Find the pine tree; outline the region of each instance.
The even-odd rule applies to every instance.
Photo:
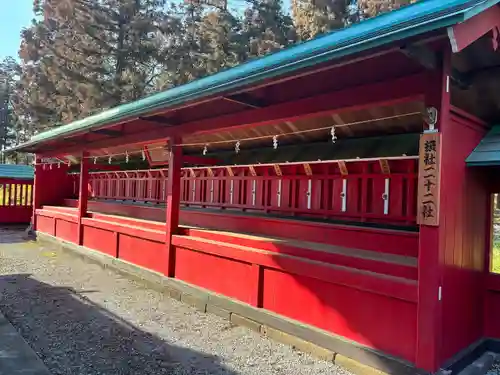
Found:
[[[0,64],[0,150],[6,149],[12,142],[12,138],[14,134],[10,103],[12,94],[12,88],[15,72],[15,61],[10,58],[5,58]],[[4,155],[0,153],[0,163],[5,163]]]
[[[203,36],[201,25],[204,17],[204,8],[196,3],[191,4],[189,3],[185,5],[177,8],[181,16],[182,31],[183,35],[180,39],[179,48],[179,57],[175,60],[179,65],[170,72],[174,72],[178,77],[171,77],[174,85],[183,84],[202,77],[206,75],[208,71],[207,64],[209,57],[207,53],[209,48],[207,38]]]
[[[157,90],[157,82],[168,55],[163,33],[169,15],[166,11],[165,0],[43,0],[33,4],[41,19],[23,32],[23,41],[20,52],[23,63],[23,73],[20,81],[24,91],[20,110],[33,114],[40,128],[71,121],[119,104],[137,99]],[[32,91],[33,83],[39,88],[38,92]]]
[[[162,46],[164,42],[161,28],[169,14],[165,13],[166,0],[103,0],[102,18],[98,24],[107,39],[111,52],[109,56],[113,65],[112,74],[113,91],[119,102],[127,102],[141,97],[150,92],[151,87],[154,87],[154,81],[158,74],[158,68],[165,60],[165,52]]]
[[[163,39],[167,47],[164,51],[162,62],[164,68],[157,82],[158,89],[163,89],[179,85],[234,66],[244,61],[247,57],[247,50],[241,32],[241,22],[234,14],[226,10],[213,7],[204,7],[197,3],[173,5],[167,18],[166,27],[161,28]]]
[[[19,79],[20,70],[20,66],[11,56],[0,62],[0,150],[3,150],[21,142],[27,141],[31,134],[27,135],[21,127],[17,126],[17,120],[13,110],[15,102],[15,96],[17,83]],[[19,155],[10,155],[0,154],[0,163],[5,163],[9,161],[19,162]],[[26,163],[29,158],[26,154],[20,158]]]
[[[116,103],[107,81],[105,65],[108,51],[105,43],[98,43],[83,31],[92,21],[92,8],[98,6],[98,0],[45,0],[43,4],[35,3],[35,9],[42,20],[35,21],[31,27],[23,31],[20,53],[23,63],[23,73],[21,77],[21,84],[25,89],[24,97],[25,111],[37,115],[35,120],[42,129],[56,124],[69,122],[88,115],[99,109]]]
[[[248,57],[259,57],[286,47],[295,42],[296,37],[291,17],[284,13],[282,0],[248,0],[249,5],[244,12],[243,23],[243,32],[244,40],[248,40]]]
[[[418,0],[358,0],[357,5],[361,18],[368,18],[376,16],[382,13],[388,12],[399,8],[403,6],[408,5],[417,1]]]
[[[241,25],[238,19],[231,13],[222,9],[217,10],[212,10],[204,14],[198,26],[200,44],[198,53],[202,59],[202,63],[204,66],[204,74],[211,74],[237,65],[246,59],[245,44],[240,32]]]
[[[344,27],[348,21],[350,15],[349,11],[351,4],[351,0],[292,0],[292,13],[295,26],[299,40],[308,40],[326,32]]]
[[[292,10],[291,16],[284,10],[282,0],[247,0],[246,5],[233,11],[182,1],[168,4],[166,0],[34,0],[34,12],[37,17],[31,26],[22,31],[21,60],[15,82],[10,89],[11,105],[16,126],[27,136],[37,131],[85,117],[93,113],[164,90],[237,65],[249,59],[256,58],[289,46],[297,41],[311,39],[322,33],[341,28],[352,23],[407,4],[413,0],[291,0]]]

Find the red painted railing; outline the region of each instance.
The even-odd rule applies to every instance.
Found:
[[[255,212],[282,214],[290,216],[310,216],[326,219],[331,218],[360,221],[408,224],[414,224],[416,219],[416,190],[418,167],[416,158],[403,158],[382,160],[360,160],[305,163],[294,163],[242,166],[220,166],[197,168],[184,168],[182,172],[181,200],[183,205],[194,207],[207,207]],[[101,172],[90,173],[90,197],[98,199],[124,200],[158,204],[165,203],[166,189],[167,169],[152,169],[150,170]],[[78,191],[78,175],[74,175],[74,196]]]
[[[0,224],[19,223],[29,223],[32,214],[33,196],[33,181],[18,180],[12,179],[0,179]]]

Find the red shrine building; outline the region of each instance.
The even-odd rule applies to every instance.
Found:
[[[494,194],[500,191],[498,168],[500,159],[500,105],[500,6],[493,0],[425,0],[236,67],[54,129],[37,135],[14,151],[36,153],[33,224],[39,238],[49,238],[89,253],[104,254],[115,262],[123,262],[206,296],[204,307],[235,312],[266,327],[284,332],[390,374],[428,373],[457,368],[484,351],[499,348],[500,330],[500,276],[490,272],[494,240],[492,228]]]

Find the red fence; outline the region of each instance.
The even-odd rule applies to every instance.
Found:
[[[0,224],[21,223],[29,223],[32,215],[33,195],[33,181],[28,180],[6,179],[0,178]]]
[[[405,157],[380,160],[361,160],[238,166],[220,166],[197,168],[183,168],[182,175],[181,200],[183,205],[195,207],[207,207],[255,212],[318,217],[324,219],[337,219],[404,224],[413,225],[416,220],[416,191],[418,163],[415,158]],[[91,198],[134,201],[158,204],[166,201],[166,189],[167,169],[153,169],[149,170],[105,172],[90,173],[90,192]],[[78,175],[74,175],[74,195],[78,193]]]

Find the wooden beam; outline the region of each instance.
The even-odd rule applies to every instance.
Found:
[[[174,138],[170,140],[171,148],[169,160],[170,160],[167,184],[166,209],[166,248],[165,259],[161,259],[162,264],[161,268],[164,270],[164,274],[169,277],[175,277],[175,249],[172,243],[172,236],[178,234],[179,234],[179,218],[180,206],[181,182],[182,154],[182,148],[175,146],[181,143],[179,138]]]
[[[142,117],[138,118],[143,122],[165,126],[174,126],[178,125],[176,122],[158,115],[153,115],[155,116]]]
[[[417,61],[421,65],[427,69],[433,70],[438,68],[440,59],[438,57],[436,53],[429,48],[423,45],[409,45],[401,48],[401,52],[405,55],[411,59]]]
[[[352,65],[366,60],[373,59],[387,55],[397,51],[401,48],[390,46],[376,52],[369,52],[361,53],[358,57],[353,59],[351,55],[338,61],[338,62],[320,66],[312,69],[307,69],[301,72],[296,72],[296,75],[285,76],[279,79],[269,82],[265,82],[251,87],[250,89],[246,88],[237,91],[237,93],[257,90],[266,87],[270,87],[299,78],[308,76],[322,72],[331,70],[346,66]],[[427,38],[422,38],[415,42],[416,45],[423,44],[427,44],[445,39],[445,35],[440,34],[438,35],[434,35]]]
[[[214,158],[205,157],[189,155],[183,155],[183,163],[188,164],[204,166],[213,166],[222,164],[222,161],[218,159]],[[164,162],[157,162],[153,164],[157,166],[164,165],[166,166],[169,165],[169,160],[165,160]]]
[[[424,45],[409,45],[401,48],[401,52],[411,59],[416,61],[428,70],[437,70],[442,64],[442,56]],[[472,83],[469,75],[464,74],[453,68],[451,68],[450,76],[451,82],[461,89],[468,89]]]
[[[282,171],[279,164],[276,164],[272,167],[274,167],[274,169],[276,176],[280,176],[281,178],[282,174]]]
[[[332,114],[331,116],[335,123],[332,125],[344,125],[345,123],[339,114]],[[353,131],[349,125],[345,126],[341,126],[341,130],[348,136],[346,137],[350,137],[354,136],[354,132]]]
[[[439,369],[442,360],[441,356],[442,344],[442,314],[443,304],[441,298],[443,270],[442,265],[443,253],[442,244],[443,228],[432,226],[420,225],[418,268],[418,278],[419,282],[418,291],[417,318],[416,367],[432,373]],[[448,78],[451,71],[451,51],[446,49],[442,66],[429,81],[428,92],[426,93],[425,106],[434,107],[438,110],[438,118],[437,127],[440,131],[449,126],[450,116],[450,95],[448,83]],[[421,211],[416,213],[421,216]]]
[[[253,108],[261,108],[266,106],[265,104],[258,100],[249,96],[248,94],[242,94],[244,93],[230,96],[223,96],[222,99]]]
[[[342,176],[347,176],[348,174],[348,169],[346,164],[345,161],[338,161],[339,170]]]
[[[80,169],[79,182],[79,189],[78,212],[78,220],[77,235],[78,245],[83,246],[83,231],[82,218],[87,217],[88,197],[89,193],[88,189],[89,175],[89,165],[88,152],[82,152],[81,157]]]
[[[383,174],[389,175],[391,174],[389,162],[387,159],[380,159],[379,162],[380,167]]]
[[[304,170],[307,176],[311,176],[313,175],[312,170],[309,163],[305,163],[303,164]]]
[[[91,162],[88,167],[90,171],[94,170],[105,171],[117,171],[121,170],[121,167],[119,165],[99,164],[93,164],[93,162]]]
[[[42,174],[45,173],[43,169],[42,159],[38,153],[35,156],[34,178],[33,189],[34,189],[33,193],[32,204],[33,208],[32,219],[32,227],[33,231],[37,231],[36,210],[41,209],[43,204],[42,199],[42,189],[47,187],[43,185],[43,178]]]
[[[123,135],[123,131],[117,130],[108,129],[104,128],[105,129],[99,129],[91,131],[91,133],[104,135],[112,137],[118,137]]]
[[[183,162],[187,164],[211,166],[218,165],[219,165],[223,162],[221,160],[214,158],[205,157],[189,155],[185,155],[184,157],[183,155]]]
[[[144,144],[154,141],[165,140],[172,136],[215,132],[217,130],[224,130],[254,126],[260,126],[280,122],[293,121],[298,119],[336,113],[359,110],[372,107],[383,106],[423,99],[429,73],[426,72],[385,82],[380,82],[327,93],[317,96],[309,97],[292,102],[283,103],[263,108],[252,109],[207,119],[194,121],[177,126],[159,128],[153,130],[127,134],[120,138],[86,143],[85,148],[89,150],[108,148],[130,144]],[[60,155],[69,154],[73,152],[78,152],[80,148],[70,147],[65,149],[61,149],[57,152],[53,151],[49,154]],[[145,120],[136,120],[137,124]]]
[[[464,22],[448,27],[447,31],[453,53],[457,53],[461,51],[484,35],[493,30],[492,39],[492,47],[495,51],[498,47],[498,30],[500,27],[500,9],[497,5],[492,7],[469,19]]]
[[[295,124],[291,121],[285,121],[285,123],[292,131],[293,132],[298,132],[299,130]],[[295,135],[301,139],[306,139],[305,135],[303,133],[299,133]]]
[[[293,121],[302,118],[318,116],[327,114],[358,110],[369,107],[389,105],[423,98],[426,83],[425,74],[419,74],[385,82],[381,82],[368,85],[359,86],[343,90],[331,92],[316,96],[309,97],[292,102],[288,102],[263,108],[250,110],[184,124],[172,130],[179,134],[206,133],[219,129],[237,128],[266,125],[279,122]]]

